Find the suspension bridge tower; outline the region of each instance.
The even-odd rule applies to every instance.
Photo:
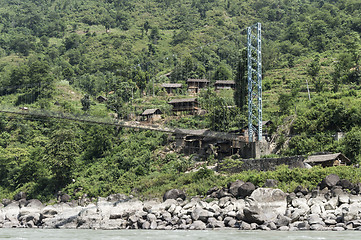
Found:
[[[247,35],[247,49],[248,71],[248,130],[249,142],[262,141],[262,65],[261,42],[261,23],[258,23],[248,28]]]

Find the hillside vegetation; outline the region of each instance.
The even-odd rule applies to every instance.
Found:
[[[357,0],[170,0],[51,0],[0,0],[0,108],[21,107],[110,119],[115,117],[128,120],[131,114],[139,115],[146,108],[159,108],[165,113],[160,123],[169,126],[189,128],[206,128],[218,131],[227,131],[243,127],[246,122],[246,107],[239,104],[241,96],[229,90],[217,92],[212,89],[201,92],[198,97],[201,107],[207,111],[206,115],[174,117],[168,104],[170,98],[159,85],[166,82],[183,83],[189,78],[206,78],[213,82],[217,80],[234,80],[238,83],[244,82],[246,28],[257,22],[262,23],[263,91],[263,120],[272,120],[275,126],[271,130],[277,145],[277,154],[285,156],[327,151],[344,153],[354,163],[361,162],[361,38],[361,2]],[[6,114],[0,114],[0,198],[10,197],[19,191],[26,191],[30,197],[50,200],[59,189],[76,197],[86,194],[90,196],[105,195],[116,192],[147,196],[159,196],[166,189],[173,187],[184,188],[190,194],[204,194],[208,187],[222,186],[236,177],[261,183],[266,175],[283,181],[285,191],[300,183],[314,188],[315,179],[308,178],[290,183],[284,176],[291,174],[281,169],[275,173],[247,173],[237,176],[218,176],[205,169],[196,173],[183,173],[194,165],[194,157],[174,153],[171,144],[172,140],[167,134],[147,131],[141,131],[36,117],[22,117]],[[315,169],[313,176],[322,177],[329,171],[342,171],[341,175],[358,182],[358,170],[350,168],[324,170]],[[181,98],[190,96],[184,87],[173,97]],[[339,141],[334,140],[335,132],[345,132],[345,137]],[[101,95],[108,97],[108,102],[99,103],[94,99]],[[216,160],[211,156],[206,163],[213,164]],[[305,171],[295,170],[300,176],[307,175]]]

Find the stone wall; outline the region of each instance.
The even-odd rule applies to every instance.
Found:
[[[240,165],[225,169],[220,169],[220,170],[229,172],[234,173],[251,170],[263,171],[274,170],[280,165],[286,165],[292,168],[298,167],[303,168],[305,167],[303,162],[305,157],[301,156],[291,156],[293,157],[275,158],[251,159],[241,159],[239,160],[241,164],[238,164]]]

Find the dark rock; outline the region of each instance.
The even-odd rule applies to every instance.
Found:
[[[344,189],[349,189],[349,190],[353,189],[354,186],[353,185],[349,180],[345,179],[341,179],[337,184],[337,186],[341,186],[343,190]]]
[[[335,174],[331,174],[327,176],[322,180],[322,182],[320,184],[321,189],[325,188],[326,187],[331,188],[335,186],[340,180],[339,176]]]
[[[17,201],[18,201],[22,199],[26,199],[26,197],[27,197],[25,192],[20,192],[16,194],[15,193],[14,200]]]
[[[233,195],[235,197],[239,196],[238,195],[238,188],[245,183],[246,182],[244,182],[240,180],[236,180],[235,182],[232,182],[228,184],[228,189],[229,193]]]
[[[361,193],[361,183],[356,183],[354,186],[354,190],[356,193],[357,194]]]
[[[300,185],[299,186],[298,185],[294,191],[296,194],[300,192],[304,195],[307,195],[308,193],[308,189],[307,188]]]
[[[211,195],[213,193],[218,191],[220,189],[217,187],[213,187],[207,191],[206,195]]]
[[[288,194],[287,197],[287,204],[291,204],[293,202],[291,201],[297,198],[297,197],[295,193],[293,192],[292,192]]]
[[[268,188],[276,188],[278,184],[278,181],[274,179],[266,179],[265,183],[263,187]]]
[[[218,199],[222,198],[232,196],[228,191],[227,189],[223,188],[218,191],[217,192],[217,198],[220,198]]]
[[[163,201],[166,201],[168,199],[175,199],[175,200],[179,198],[182,198],[180,199],[184,200],[186,199],[186,195],[185,194],[182,190],[176,189],[172,189],[168,191],[163,195]]]
[[[60,197],[60,202],[61,202],[65,203],[70,201],[71,197],[67,194],[62,194]]]
[[[252,193],[255,189],[255,188],[254,184],[250,182],[247,182],[245,183],[238,188],[238,197],[244,198],[251,195]]]

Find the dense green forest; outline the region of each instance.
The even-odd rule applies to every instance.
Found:
[[[226,131],[243,127],[246,122],[246,109],[241,102],[240,90],[216,92],[213,88],[202,92],[198,97],[202,108],[208,111],[204,116],[187,116],[172,118],[167,95],[159,84],[167,82],[184,84],[188,78],[206,78],[213,82],[217,80],[235,80],[238,84],[244,81],[245,67],[246,28],[257,22],[262,23],[263,106],[264,119],[275,123],[272,131],[278,150],[276,154],[286,156],[326,151],[343,153],[356,163],[361,161],[361,26],[361,2],[356,0],[122,0],[0,0],[0,107],[23,107],[105,118],[127,119],[131,114],[138,115],[147,108],[160,108],[166,116],[162,124],[175,127],[194,128],[206,128],[218,131]],[[236,176],[217,176],[205,169],[196,173],[185,174],[195,161],[192,157],[174,153],[169,146],[172,141],[167,134],[147,131],[141,131],[38,117],[21,117],[14,115],[0,114],[0,198],[10,197],[18,191],[26,191],[30,197],[49,200],[60,190],[69,193],[75,198],[83,195],[96,196],[119,192],[138,195],[159,196],[167,187],[183,187],[190,194],[202,194],[210,187],[223,184]],[[238,177],[259,182],[264,180],[264,173],[250,173]],[[107,96],[108,102],[100,104],[94,100],[100,95]],[[334,140],[335,132],[345,132],[345,137],[339,141]],[[187,97],[187,89],[181,89],[178,97]],[[325,170],[315,169],[319,177],[324,176]],[[312,179],[301,183],[312,186],[316,180]],[[280,176],[289,173],[285,169],[279,169]],[[212,164],[216,161],[211,156],[207,163]],[[355,171],[346,167],[346,173]],[[234,109],[227,106],[238,105]]]

